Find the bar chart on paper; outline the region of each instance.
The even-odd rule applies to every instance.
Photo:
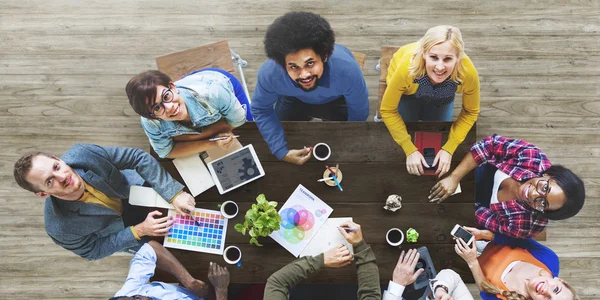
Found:
[[[165,238],[164,243],[165,247],[215,254],[223,254],[228,221],[219,211],[202,209],[196,208],[192,213],[198,224],[191,217],[182,215],[173,210],[169,210],[168,216],[174,216],[175,221],[172,228],[168,231],[172,234]]]

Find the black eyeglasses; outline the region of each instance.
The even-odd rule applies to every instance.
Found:
[[[549,193],[551,189],[549,183],[550,178],[549,180],[539,180],[536,184],[536,190],[540,196],[540,197],[535,198],[533,202],[533,208],[538,211],[543,212],[547,209],[549,205],[547,200],[547,196]]]
[[[164,103],[169,103],[173,101],[174,97],[174,95],[170,87],[169,89],[163,90],[161,97],[162,101],[160,103],[153,106],[151,112],[149,113],[149,117],[160,116],[164,114],[166,110],[164,106]]]

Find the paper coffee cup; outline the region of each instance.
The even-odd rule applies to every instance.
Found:
[[[397,246],[401,245],[404,239],[404,234],[400,229],[396,228],[391,228],[386,234],[386,240],[389,245],[393,246]]]

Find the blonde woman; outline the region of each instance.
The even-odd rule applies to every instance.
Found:
[[[401,146],[407,157],[406,165],[409,173],[415,175],[423,175],[423,166],[428,168],[437,166],[436,175],[441,176],[449,170],[452,156],[456,148],[464,139],[476,120],[480,110],[480,88],[478,74],[472,62],[464,52],[464,44],[459,28],[447,25],[441,25],[429,29],[418,42],[403,46],[395,53],[390,63],[386,80],[387,86],[380,109],[383,120],[395,141]],[[451,121],[456,92],[462,94],[463,103],[461,112],[451,128],[447,141],[436,155],[433,163],[430,167],[412,141],[407,131],[404,121]]]
[[[476,240],[491,240],[478,258],[474,243],[469,247],[461,238],[456,241],[455,250],[467,263],[481,292],[480,296],[485,300],[499,299],[514,300],[579,300],[574,290],[566,281],[557,277],[559,272],[559,258],[552,250],[530,238],[526,239],[516,239],[493,233],[487,230],[481,230],[474,228],[464,227],[474,235]]]

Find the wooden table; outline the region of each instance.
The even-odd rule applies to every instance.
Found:
[[[403,242],[402,249],[427,246],[437,271],[450,267],[459,273],[466,282],[474,282],[466,263],[454,252],[454,243],[449,232],[455,224],[474,226],[474,211],[475,187],[473,171],[461,181],[462,193],[451,197],[442,204],[429,204],[427,198],[429,190],[437,182],[434,176],[413,176],[406,173],[405,156],[400,148],[394,141],[383,123],[349,122],[283,122],[289,148],[297,149],[321,142],[329,143],[333,153],[326,163],[331,167],[339,162],[343,177],[343,192],[317,181],[322,175],[326,164],[312,158],[304,165],[298,166],[278,161],[271,153],[254,123],[248,123],[235,130],[242,145],[253,144],[266,173],[264,177],[224,195],[220,195],[215,187],[197,196],[197,207],[216,210],[218,204],[226,200],[235,200],[241,209],[239,215],[229,222],[226,245],[237,245],[243,250],[242,267],[230,266],[231,283],[264,283],[271,274],[295,259],[288,251],[268,237],[258,240],[265,246],[259,247],[248,244],[249,238],[234,230],[233,225],[243,222],[245,213],[259,193],[264,193],[269,201],[279,201],[278,210],[298,185],[302,184],[334,209],[330,217],[351,217],[362,226],[364,238],[376,254],[382,284],[389,281],[401,250],[387,245],[384,234],[392,227],[397,227],[405,231],[411,226],[421,234],[417,244]],[[183,263],[193,276],[205,280],[210,260],[225,265],[222,256],[173,249],[169,250]],[[339,269],[324,269],[310,277],[309,282],[320,283],[356,283],[356,274],[354,265]],[[407,122],[408,131],[429,131],[442,132],[446,141],[451,122]],[[475,140],[475,125],[453,156],[452,168],[456,167]],[[403,199],[403,207],[394,213],[382,209],[389,194],[399,194]],[[162,159],[161,163],[178,181],[183,182],[171,161]],[[158,272],[154,280],[174,280],[165,273]]]

